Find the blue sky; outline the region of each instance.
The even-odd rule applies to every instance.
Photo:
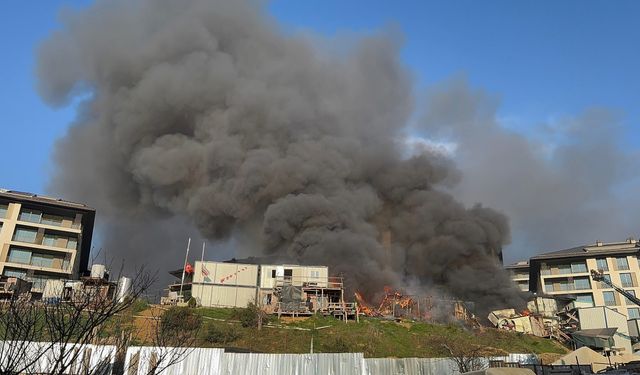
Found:
[[[345,34],[366,34],[390,27],[404,36],[402,59],[413,72],[419,89],[457,75],[465,75],[473,86],[483,88],[501,99],[500,115],[508,126],[522,133],[532,132],[539,123],[561,117],[574,115],[591,106],[607,107],[621,115],[629,142],[640,140],[634,131],[640,121],[640,73],[640,30],[637,26],[640,1],[543,1],[529,2],[497,1],[390,1],[274,0],[267,7],[287,32],[312,32],[330,36]],[[34,51],[38,43],[56,27],[58,10],[63,6],[83,6],[90,1],[68,0],[28,1],[11,0],[5,2],[0,17],[0,36],[6,51],[0,65],[4,73],[0,93],[3,109],[0,125],[4,148],[17,157],[0,168],[0,187],[44,193],[51,165],[49,160],[53,142],[64,134],[74,115],[73,108],[50,109],[41,102],[34,88]]]

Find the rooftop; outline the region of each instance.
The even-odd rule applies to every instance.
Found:
[[[640,243],[634,239],[629,239],[623,242],[604,243],[598,240],[595,244],[584,245],[557,251],[540,254],[531,258],[532,261],[539,260],[590,257],[592,256],[618,254],[636,253],[640,251]]]
[[[528,269],[529,267],[529,261],[527,260],[523,261],[520,261],[504,266],[505,269]]]
[[[9,190],[0,188],[0,198],[4,197],[8,199],[37,203],[49,205],[53,205],[67,208],[86,211],[94,211],[96,210],[84,204],[69,201],[59,198],[54,198],[42,195],[12,190]]]

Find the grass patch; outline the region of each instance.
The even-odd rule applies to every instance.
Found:
[[[210,308],[198,308],[193,311],[202,316],[216,319],[204,320],[205,325],[200,342],[203,347],[232,347],[255,352],[274,353],[309,353],[313,336],[314,352],[362,352],[367,357],[442,357],[447,355],[441,345],[444,339],[457,339],[470,344],[484,346],[496,353],[565,353],[569,351],[555,341],[522,334],[487,328],[481,332],[467,330],[458,325],[446,325],[417,322],[397,322],[374,318],[360,318],[360,324],[352,321],[346,322],[331,317],[315,316],[305,319],[288,319],[272,320],[272,327],[265,327],[261,330],[251,327],[244,327],[237,321],[238,309]]]

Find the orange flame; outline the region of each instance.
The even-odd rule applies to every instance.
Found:
[[[373,317],[374,316],[380,316],[380,313],[375,310],[369,305],[361,294],[362,293],[356,292],[355,297],[357,301],[357,305],[358,313],[361,312],[367,316]]]

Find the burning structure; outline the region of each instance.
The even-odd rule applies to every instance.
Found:
[[[366,316],[399,319],[405,318],[433,322],[458,321],[467,323],[471,326],[480,327],[480,323],[476,318],[474,314],[474,304],[469,302],[432,296],[407,295],[400,291],[389,287],[385,287],[383,296],[380,304],[376,307],[366,301],[362,294],[356,292],[355,296],[358,312]]]
[[[345,287],[349,294],[358,290],[370,299],[387,284],[397,289],[417,284],[427,296],[432,285],[457,298],[476,301],[481,309],[523,302],[500,265],[502,246],[509,241],[509,227],[505,215],[480,205],[465,207],[448,192],[459,178],[457,168],[440,153],[426,147],[408,153],[404,139],[413,104],[411,74],[399,61],[397,38],[389,34],[369,36],[337,52],[307,38],[285,34],[255,1],[188,0],[174,3],[147,0],[99,0],[93,5],[66,15],[61,28],[39,48],[39,88],[43,99],[56,106],[83,95],[77,120],[55,150],[56,172],[52,182],[53,189],[90,203],[104,214],[105,246],[134,263],[144,262],[163,270],[175,257],[174,231],[196,226],[204,238],[233,245],[239,255],[283,255],[296,264],[327,264],[335,272],[351,275]],[[390,233],[387,245],[383,247],[384,233]]]
[[[196,261],[190,272],[186,272],[184,284],[182,280],[182,270],[171,272],[178,280],[169,286],[169,295],[163,299],[163,303],[171,304],[195,298],[199,305],[207,307],[246,307],[250,302],[258,305],[266,312],[281,315],[304,316],[318,313],[347,319],[355,316],[356,312],[354,303],[345,301],[345,293],[343,277],[331,277],[327,266],[306,266],[286,264],[266,264],[259,258],[250,258],[243,260],[235,260],[224,262]]]

